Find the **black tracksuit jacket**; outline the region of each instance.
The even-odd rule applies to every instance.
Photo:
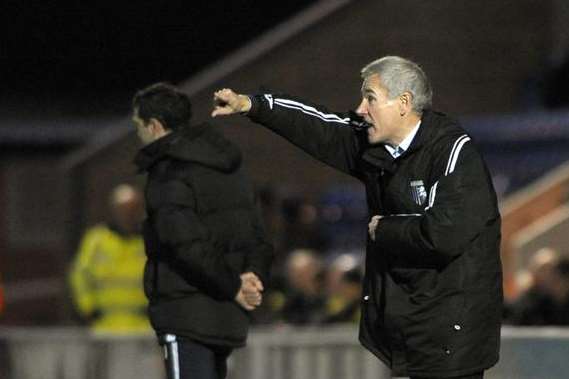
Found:
[[[149,299],[149,316],[154,329],[159,333],[171,333],[187,337],[206,344],[235,347],[244,345],[250,317],[234,300],[241,284],[239,274],[250,271],[255,272],[266,284],[273,252],[265,236],[259,214],[255,205],[253,190],[241,166],[241,155],[238,148],[206,124],[186,128],[163,137],[141,149],[136,158],[139,169],[148,173],[145,193],[147,212],[144,233],[147,257],[144,278],[145,292]]]
[[[362,181],[366,188],[369,216],[382,215],[376,234],[376,242],[368,241],[360,330],[360,342],[393,369],[393,375],[452,377],[478,372],[494,365],[498,361],[502,302],[502,275],[499,251],[500,239],[500,219],[496,197],[486,165],[467,133],[453,120],[443,114],[427,110],[422,115],[420,127],[408,150],[395,160],[382,145],[370,145],[360,120],[351,113],[333,113],[320,106],[286,96],[268,94],[252,96],[252,107],[248,115],[250,119],[267,127],[321,161]]]

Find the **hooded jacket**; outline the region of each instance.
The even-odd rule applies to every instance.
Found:
[[[395,160],[381,144],[369,145],[362,122],[352,113],[334,113],[321,106],[284,95],[265,94],[251,97],[252,107],[248,114],[252,120],[265,126],[323,162],[362,181],[365,186],[370,219],[374,214],[383,216],[378,225],[375,243],[368,239],[360,328],[360,342],[390,367],[394,376],[424,376],[449,377],[466,375],[482,371],[498,362],[502,299],[502,275],[499,251],[500,239],[500,219],[495,192],[485,163],[468,135],[455,121],[444,114],[428,110],[422,114],[420,127],[408,149]]]
[[[266,239],[254,201],[253,189],[242,168],[239,149],[210,126],[203,124],[171,133],[142,148],[136,158],[137,167],[148,174],[145,192],[147,212],[144,235],[147,258],[144,279],[145,292],[149,300],[149,314],[152,325],[158,333],[172,333],[208,344],[236,347],[245,343],[249,320],[247,312],[234,301],[241,284],[240,274],[251,271],[257,274],[263,282],[267,282],[272,254],[272,248]]]

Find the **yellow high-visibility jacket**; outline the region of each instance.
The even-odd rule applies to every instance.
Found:
[[[87,231],[82,240],[70,273],[70,283],[73,294],[74,302],[80,314],[87,318],[97,316],[91,326],[95,332],[118,334],[127,334],[146,333],[151,331],[147,316],[146,308],[148,303],[143,290],[143,272],[146,259],[143,241],[141,235],[131,236],[124,236],[105,225],[97,225]]]

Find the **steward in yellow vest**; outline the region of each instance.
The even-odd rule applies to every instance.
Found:
[[[147,300],[144,294],[142,281],[144,266],[146,259],[142,237],[138,232],[143,197],[133,188],[122,184],[114,190],[111,199],[114,223],[108,225],[102,224],[90,228],[84,235],[70,273],[70,281],[74,302],[78,311],[83,318],[89,321],[94,332],[115,334],[131,334],[146,333],[151,331],[147,316]]]

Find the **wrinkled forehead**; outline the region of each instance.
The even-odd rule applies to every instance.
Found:
[[[362,95],[370,93],[384,93],[386,92],[381,82],[381,80],[378,74],[373,74],[364,78],[362,82],[361,91]]]

